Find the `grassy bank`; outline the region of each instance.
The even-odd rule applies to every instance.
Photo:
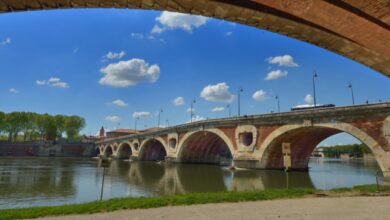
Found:
[[[345,193],[365,194],[370,193],[376,193],[376,185],[367,185],[365,186],[359,186],[352,188],[346,188],[328,191],[319,191],[312,189],[271,189],[262,191],[242,192],[224,192],[202,193],[198,193],[170,196],[165,196],[149,198],[122,198],[78,204],[47,207],[42,207],[24,208],[0,210],[0,219],[19,219],[34,218],[46,216],[50,216],[76,214],[84,214],[102,212],[107,212],[122,209],[137,209],[152,208],[166,206],[173,206],[199,204],[213,203],[232,202],[253,201],[268,200],[286,198],[296,198],[311,195],[320,194],[339,195]]]

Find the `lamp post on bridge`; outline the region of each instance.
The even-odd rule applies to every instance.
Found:
[[[352,100],[352,105],[355,105],[354,94],[353,90],[353,86],[352,86],[351,82],[349,82],[348,87],[349,89],[350,87]]]
[[[239,111],[241,110],[240,107],[240,103],[241,105],[240,100],[240,96],[243,91],[243,89],[244,88],[240,87],[237,94],[238,100],[237,98],[238,102],[238,115],[239,117],[241,112]]]
[[[280,100],[278,95],[276,95],[275,98],[277,101],[278,113],[280,113]]]
[[[193,106],[196,102],[196,101],[194,98],[191,102],[190,111],[190,118],[191,116],[190,122],[194,121],[193,120],[193,114],[194,116],[193,111]]]
[[[226,107],[228,110],[228,116],[231,117],[231,111],[230,104],[227,104]]]
[[[137,131],[137,122],[139,119],[138,115],[136,118],[135,116],[135,121],[134,130]]]
[[[318,76],[315,70],[314,70],[312,79],[313,85],[313,91],[314,105],[314,109],[315,109],[317,105],[316,98],[316,91],[315,82],[315,78],[319,77]]]
[[[169,120],[167,118],[166,121],[167,127],[169,127]]]
[[[163,109],[160,109],[159,113],[158,111],[158,123],[157,128],[161,127],[160,126],[160,118],[161,114],[163,111]]]

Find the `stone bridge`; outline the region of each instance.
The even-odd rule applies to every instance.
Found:
[[[258,0],[129,0],[0,0],[0,12],[7,12],[52,9],[77,8],[130,8],[164,10],[201,15],[227,20],[275,32],[308,42],[350,58],[366,65],[380,72],[386,76],[390,76],[390,0]]]
[[[233,161],[235,167],[267,169],[307,169],[310,155],[315,147],[323,140],[338,133],[345,132],[355,137],[370,148],[376,159],[382,171],[390,171],[390,102],[383,103],[296,111],[218,119],[207,120],[170,127],[151,132],[147,132],[103,140],[96,143],[102,157],[125,158],[130,158],[134,160],[153,161],[164,160],[172,162],[217,164],[221,164]]]

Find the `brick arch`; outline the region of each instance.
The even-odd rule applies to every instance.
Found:
[[[155,138],[151,138],[144,140],[139,148],[139,152],[138,157],[139,160],[164,160],[168,153],[168,147],[164,139],[160,137],[153,137]]]
[[[161,10],[165,10],[202,15],[231,21],[275,32],[310,43],[342,55],[366,65],[380,72],[386,76],[390,76],[390,45],[386,43],[390,41],[390,27],[389,16],[390,10],[384,2],[379,0],[361,1],[328,1],[324,0],[308,1],[299,1],[281,0],[277,1],[261,0],[246,1],[226,0],[201,0],[197,1],[179,0],[171,1],[149,0],[110,0],[74,0],[70,1],[58,0],[31,0],[27,1],[0,1],[0,12],[4,12],[66,8],[131,8]]]
[[[113,155],[114,154],[114,150],[113,145],[106,145],[106,146],[103,151],[103,154],[101,155],[109,157]],[[110,155],[107,155],[108,154]]]
[[[299,144],[299,139],[302,139],[302,135],[305,135],[305,141],[308,137],[308,147],[305,152],[305,157],[309,157],[308,152],[310,152],[323,140],[335,134],[343,132],[347,133],[353,136],[369,147],[375,157],[378,164],[382,171],[390,170],[390,162],[388,159],[388,155],[378,143],[370,135],[358,128],[350,124],[341,122],[336,122],[334,123],[317,123],[310,127],[300,124],[282,126],[274,131],[269,135],[267,137],[261,145],[258,154],[259,159],[262,167],[267,168],[281,168],[281,142],[286,136],[288,140],[297,141]],[[301,164],[308,162],[308,158],[303,158],[303,161],[298,168],[303,168]],[[319,138],[310,138],[311,136],[319,134],[317,133],[321,133]],[[309,130],[309,134],[304,132]],[[274,156],[271,155],[273,150]],[[273,148],[280,148],[278,149],[271,149]],[[292,151],[292,158],[294,153]]]
[[[225,145],[228,151],[233,160],[235,154],[235,150],[232,142],[224,132],[219,129],[204,129],[206,130],[189,132],[184,135],[179,142],[176,157],[179,161],[183,162],[198,163],[220,163],[219,157],[223,152]],[[194,152],[188,152],[189,149]],[[205,135],[208,137],[203,137]]]
[[[119,159],[123,159],[124,158],[129,159],[129,158],[132,154],[133,151],[132,146],[130,143],[131,142],[123,142],[121,143],[120,143],[118,148],[117,151],[117,156]],[[130,151],[131,152],[123,152],[124,148],[126,148],[126,144],[127,145]],[[129,155],[124,155],[124,154],[128,154]]]

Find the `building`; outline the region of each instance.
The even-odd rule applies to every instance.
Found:
[[[128,135],[135,134],[139,133],[141,131],[132,130],[134,129],[114,129],[116,130],[108,131],[106,133],[106,138],[112,138],[124,136]]]

